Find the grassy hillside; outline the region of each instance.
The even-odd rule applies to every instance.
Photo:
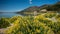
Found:
[[[4,26],[3,25],[6,25],[7,24],[7,26],[5,26],[7,29],[5,30],[4,34],[60,34],[60,14],[57,14],[57,13],[44,13],[44,14],[41,14],[36,16],[24,16],[23,18],[22,16],[15,16],[10,18],[0,18],[0,23],[1,25],[0,26],[2,26],[2,27],[0,27],[0,28],[4,28]],[[9,27],[8,25],[10,25]],[[4,23],[2,24],[2,23]],[[3,22],[4,21],[4,22]],[[7,23],[8,23],[8,24]],[[10,24],[9,24],[10,23]]]

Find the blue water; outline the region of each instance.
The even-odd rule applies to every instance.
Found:
[[[22,15],[14,13],[0,13],[0,18],[3,17],[10,17],[19,15],[22,16]]]

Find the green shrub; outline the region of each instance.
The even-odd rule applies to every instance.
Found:
[[[7,18],[0,18],[0,28],[5,28],[9,26],[10,26],[10,24]]]

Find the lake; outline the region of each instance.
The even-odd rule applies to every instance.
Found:
[[[3,17],[10,17],[19,15],[22,16],[21,14],[11,13],[0,13],[0,18]]]

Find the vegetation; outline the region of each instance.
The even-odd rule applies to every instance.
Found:
[[[47,8],[47,10],[52,11],[56,11],[60,12],[60,1],[58,2],[55,4],[54,4]]]
[[[36,16],[23,16],[25,17],[19,16],[15,16],[11,18],[0,18],[0,28],[9,27],[7,28],[9,29],[5,30],[5,34],[60,34],[60,14],[54,13],[43,13],[45,14],[41,14]],[[50,19],[53,17],[55,18],[57,22],[56,22]],[[10,25],[11,24],[13,25]],[[8,25],[9,25],[9,26],[8,27]]]
[[[7,19],[9,18],[0,18],[0,28],[5,28],[9,26],[10,24],[9,20]]]

